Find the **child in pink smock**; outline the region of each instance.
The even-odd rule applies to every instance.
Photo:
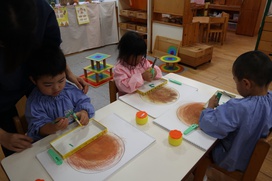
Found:
[[[151,69],[152,64],[150,64],[146,57],[147,46],[142,36],[135,32],[128,32],[124,34],[119,42],[118,47],[119,53],[118,57],[118,61],[114,68],[114,73],[113,78],[114,76],[115,83],[119,91],[119,96],[128,93],[132,93],[144,84],[145,81],[151,82],[154,79],[158,79],[162,77],[161,70],[155,64],[154,69],[154,74],[152,74]]]

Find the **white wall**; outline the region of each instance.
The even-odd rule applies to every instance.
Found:
[[[161,36],[174,39],[181,41],[182,39],[183,28],[181,27],[174,26],[163,24],[157,23],[153,23],[152,26],[152,50],[153,50],[155,42],[156,36]]]

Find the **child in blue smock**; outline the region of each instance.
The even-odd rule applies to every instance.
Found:
[[[268,135],[272,127],[272,92],[267,90],[272,79],[272,62],[267,55],[259,51],[250,51],[239,56],[234,63],[232,69],[233,77],[238,93],[244,98],[234,98],[222,105],[218,106],[218,99],[214,96],[210,98],[207,109],[203,110],[199,122],[200,128],[207,134],[220,140],[212,151],[212,159],[218,166],[230,171],[236,171],[234,170],[244,171],[248,164],[252,153],[256,144],[259,139]]]
[[[83,126],[88,124],[90,118],[94,116],[95,111],[93,106],[90,101],[90,98],[85,95],[82,91],[70,83],[66,81],[66,75],[65,71],[66,67],[66,60],[64,55],[60,48],[49,44],[36,51],[32,56],[28,64],[30,79],[36,86],[27,99],[26,110],[25,114],[28,124],[28,130],[27,135],[36,141],[48,135],[55,133],[59,130],[64,130],[73,120],[72,116],[68,116],[71,112],[75,112],[80,122]]]

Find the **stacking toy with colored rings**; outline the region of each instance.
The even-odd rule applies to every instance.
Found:
[[[138,111],[136,114],[136,123],[140,125],[143,125],[147,123],[148,119],[148,114],[144,111]]]
[[[170,144],[174,146],[179,146],[181,144],[182,140],[182,135],[181,131],[177,130],[171,130],[169,133],[168,139],[169,143]]]

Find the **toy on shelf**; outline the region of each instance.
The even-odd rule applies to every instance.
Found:
[[[161,65],[160,64],[160,68],[163,72],[174,73],[180,72],[184,70],[185,69],[181,66],[177,64],[181,59],[179,57],[172,55],[167,55],[160,57],[160,60],[166,63]]]
[[[99,86],[107,82],[113,78],[112,70],[113,66],[114,65],[108,64],[106,63],[106,59],[110,57],[110,55],[101,53],[96,53],[87,57],[85,57],[91,61],[91,65],[87,66],[83,68],[84,72],[84,75],[79,76],[81,77],[88,83],[92,86],[95,87]]]

